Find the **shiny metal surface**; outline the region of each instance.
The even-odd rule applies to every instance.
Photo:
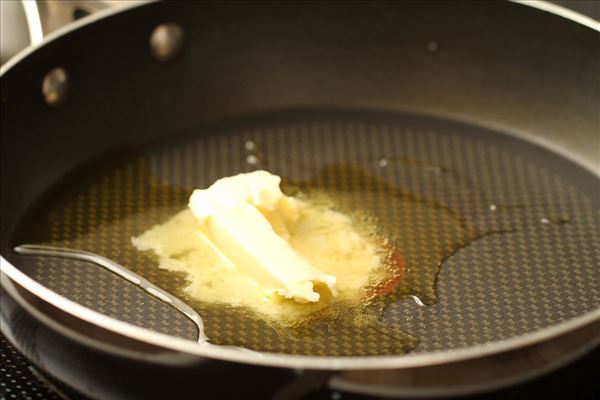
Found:
[[[91,262],[116,274],[131,283],[140,287],[152,296],[168,304],[183,314],[195,324],[198,330],[197,335],[197,342],[203,344],[209,340],[204,333],[204,327],[202,318],[197,312],[185,303],[175,296],[122,266],[107,258],[96,254],[84,251],[51,246],[23,244],[18,246],[14,249],[18,254],[33,255],[38,255],[54,257],[61,257]]]
[[[151,52],[152,54],[158,61],[165,62],[172,60],[181,54],[184,45],[185,35],[183,28],[178,23],[165,23],[156,27],[151,34],[149,43]]]
[[[235,363],[222,363],[218,360],[165,350],[162,346],[154,346],[103,330],[76,318],[60,309],[40,301],[28,291],[19,287],[2,273],[2,285],[6,290],[2,292],[2,332],[23,352],[41,367],[52,371],[78,390],[102,399],[124,398],[128,399],[151,398],[197,393],[205,396],[218,390],[223,396],[246,388],[238,385],[248,385],[247,377],[277,398],[299,398],[320,386],[342,391],[389,398],[402,397],[422,397],[429,398],[464,395],[492,390],[521,382],[551,371],[577,358],[599,345],[600,322],[592,323],[549,341],[528,346],[498,355],[451,363],[411,369],[390,369],[333,371],[288,369],[265,369],[254,367],[248,376],[246,365]],[[99,361],[91,368],[79,369],[79,363],[86,364],[91,357]],[[160,377],[158,387],[148,382],[149,376]],[[129,378],[125,384],[119,382],[119,373],[127,374]],[[184,375],[164,374],[164,367]],[[23,336],[21,332],[35,330],[37,335]],[[195,384],[184,386],[178,383],[194,380]],[[222,384],[225,376],[230,384]],[[201,386],[206,382],[211,383],[208,387]]]
[[[53,0],[49,1],[41,0],[23,0],[21,1],[35,3],[38,13],[42,31],[44,36],[80,18],[111,8],[120,8],[128,6],[135,2],[144,2],[139,0],[96,0],[92,1],[86,0]]]
[[[69,92],[69,76],[63,67],[56,67],[49,71],[43,78],[41,89],[44,100],[49,107],[56,108],[62,106],[67,100]]]

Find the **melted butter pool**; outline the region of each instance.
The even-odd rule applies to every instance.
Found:
[[[200,236],[200,224],[190,210],[183,210],[163,224],[158,225],[131,240],[140,251],[151,251],[158,259],[160,269],[185,273],[189,283],[184,290],[188,296],[200,302],[249,308],[264,317],[279,323],[289,324],[297,322],[333,304],[365,298],[370,290],[385,280],[388,274],[382,261],[387,257],[382,238],[376,236],[373,231],[339,212],[333,210],[322,195],[319,200],[306,200],[298,202],[300,215],[298,221],[289,228],[291,246],[314,266],[325,273],[336,276],[338,295],[334,297],[324,290],[320,302],[303,304],[277,296],[267,296],[251,278],[237,269],[229,267]]]

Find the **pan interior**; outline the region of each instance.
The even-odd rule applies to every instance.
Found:
[[[44,243],[86,250],[109,257],[169,291],[178,294],[199,310],[205,321],[206,332],[213,343],[238,345],[261,351],[292,354],[343,356],[385,355],[453,349],[497,341],[554,325],[600,307],[599,259],[600,255],[600,220],[597,178],[583,169],[542,148],[504,134],[457,123],[415,115],[359,111],[295,111],[247,118],[201,127],[189,132],[176,132],[161,141],[135,148],[124,146],[80,168],[51,189],[33,208],[14,236],[13,243]],[[185,277],[158,269],[152,255],[137,252],[129,239],[164,221],[185,207],[192,189],[210,185],[215,179],[259,168],[281,175],[289,188],[329,193],[345,209],[368,215],[388,237],[402,259],[402,280],[390,292],[380,295],[364,310],[368,323],[356,324],[356,319],[341,312],[289,329],[269,323],[251,313],[229,307],[200,304],[184,296]],[[193,340],[196,327],[173,309],[95,265],[65,259],[11,255],[11,260],[28,275],[61,294],[105,314],[157,331]]]

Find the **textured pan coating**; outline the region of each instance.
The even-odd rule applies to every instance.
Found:
[[[600,219],[594,191],[596,178],[550,152],[504,135],[446,121],[399,114],[356,112],[300,112],[260,117],[187,132],[171,140],[154,143],[99,160],[93,170],[84,170],[53,196],[45,207],[33,212],[31,221],[24,221],[17,241],[41,241],[88,250],[111,257],[169,291],[178,292],[185,278],[157,269],[153,258],[138,253],[129,245],[129,238],[166,219],[184,207],[192,188],[206,186],[219,177],[263,167],[283,176],[284,181],[306,190],[325,190],[338,196],[341,206],[372,215],[400,251],[406,264],[405,278],[392,293],[377,299],[372,306],[379,310],[381,325],[363,330],[351,324],[313,324],[307,339],[271,326],[257,318],[223,307],[199,306],[205,318],[208,336],[216,343],[241,345],[263,351],[317,355],[373,355],[453,349],[500,340],[544,328],[600,307],[598,272]],[[36,279],[60,293],[107,314],[161,332],[192,339],[194,327],[170,309],[97,267],[60,259],[18,258],[16,264]],[[250,152],[244,144],[249,140],[257,145]],[[421,306],[409,295],[415,295],[427,306]]]

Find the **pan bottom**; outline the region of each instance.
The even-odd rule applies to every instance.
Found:
[[[186,276],[158,269],[152,256],[137,252],[129,240],[183,209],[193,188],[206,187],[221,177],[263,168],[281,176],[289,191],[327,192],[342,209],[368,216],[402,257],[403,277],[364,309],[369,323],[361,325],[342,313],[291,329],[271,324],[254,315],[231,307],[202,304],[187,299],[205,319],[206,333],[214,343],[236,345],[267,352],[338,356],[385,355],[455,349],[509,338],[542,329],[600,308],[600,284],[597,280],[600,236],[596,177],[567,160],[544,149],[508,135],[453,122],[413,115],[371,112],[307,111],[266,115],[222,123],[172,135],[161,141],[134,148],[123,147],[92,161],[49,190],[43,205],[34,207],[13,238],[15,243],[43,243],[85,250],[109,257],[167,290],[185,297]],[[194,339],[195,326],[164,304],[98,267],[70,260],[12,255],[11,261],[36,280],[63,295],[100,312],[163,333]]]

